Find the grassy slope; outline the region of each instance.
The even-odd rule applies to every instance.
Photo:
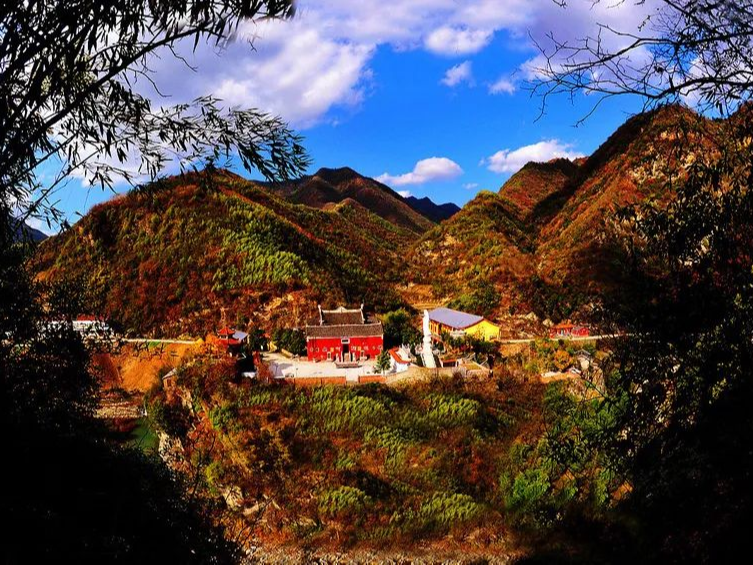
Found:
[[[248,316],[271,297],[291,293],[301,297],[301,308],[312,308],[317,302],[376,302],[390,298],[390,285],[403,275],[396,259],[399,251],[416,236],[379,218],[351,200],[327,211],[292,204],[236,176],[219,172],[212,187],[202,174],[171,178],[96,207],[69,231],[44,243],[34,263],[43,279],[67,274],[81,275],[102,292],[106,312],[122,322],[126,328],[141,333],[175,334],[184,331],[202,333],[217,323],[221,306],[227,307],[229,321]]]
[[[509,547],[501,514],[504,504],[500,480],[511,446],[516,442],[535,438],[543,386],[519,382],[465,382],[446,378],[399,388],[377,385],[300,389],[245,382],[237,386],[226,381],[218,374],[196,364],[180,373],[179,387],[193,391],[201,400],[202,410],[198,416],[205,422],[188,442],[198,449],[212,444],[212,461],[203,477],[210,488],[219,491],[229,483],[240,488],[249,507],[260,508],[253,501],[266,500],[262,515],[246,514],[245,520],[258,520],[254,533],[266,544],[289,543],[317,547],[348,547],[352,544],[409,549],[415,543],[445,539],[449,532],[462,548],[466,534],[483,532],[481,546],[500,540]]]

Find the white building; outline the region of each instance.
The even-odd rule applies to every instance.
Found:
[[[107,323],[103,320],[92,316],[80,316],[72,321],[72,328],[83,336],[93,336],[102,337],[110,334],[111,330]]]
[[[405,346],[398,348],[393,348],[389,350],[390,360],[390,371],[396,373],[400,373],[408,370],[412,362],[410,350]]]

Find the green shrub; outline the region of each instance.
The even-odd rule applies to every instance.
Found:
[[[306,355],[306,338],[304,332],[298,329],[278,328],[273,332],[272,339],[275,344],[278,348],[283,349],[295,355]]]
[[[437,528],[448,529],[454,526],[465,524],[479,517],[483,510],[482,506],[475,502],[472,497],[464,494],[439,492],[433,495],[422,503],[419,512],[420,519],[430,528]]]
[[[397,511],[390,517],[390,524],[399,528],[404,532],[445,532],[457,527],[466,526],[476,521],[483,515],[484,507],[478,503],[470,496],[465,494],[445,492],[436,492],[423,500],[417,510],[409,510],[405,512]]]
[[[481,405],[475,400],[447,395],[434,394],[430,396],[428,410],[420,415],[423,426],[429,430],[436,430],[450,427],[473,426],[477,423]]]
[[[337,458],[334,464],[334,468],[339,471],[345,471],[350,470],[356,468],[357,464],[356,460],[348,453],[340,453]]]
[[[525,470],[517,475],[512,482],[512,487],[506,499],[506,505],[509,510],[520,513],[532,513],[543,506],[551,485],[548,475],[543,469],[537,468]]]
[[[209,418],[214,428],[221,431],[226,432],[233,431],[237,425],[237,406],[231,403],[226,403],[219,406],[216,406],[211,409],[209,413]]]
[[[367,445],[380,449],[385,451],[385,469],[392,471],[402,464],[406,450],[414,444],[400,429],[385,426],[378,428],[372,428],[366,433],[364,438]]]
[[[215,460],[205,467],[204,474],[207,485],[213,494],[218,494],[225,472],[224,466],[221,461]]]
[[[501,295],[492,282],[481,280],[472,283],[473,290],[469,293],[463,294],[451,301],[448,305],[451,308],[469,312],[483,316],[487,316],[491,315],[500,303]]]
[[[166,402],[164,396],[160,395],[149,401],[147,411],[150,419],[158,429],[164,431],[168,436],[180,438],[185,437],[190,427],[190,414],[188,409],[178,400],[171,402]]]
[[[356,390],[328,386],[314,389],[306,402],[307,418],[314,428],[322,432],[358,431],[363,432],[369,427],[378,425],[388,417],[389,409],[381,402],[372,398],[358,395]]]
[[[384,339],[385,347],[389,348],[406,344],[416,344],[421,342],[421,333],[414,325],[411,315],[404,309],[399,309],[394,311],[388,312],[382,316],[382,320],[384,331]]]
[[[341,519],[360,515],[364,510],[373,504],[373,500],[361,490],[357,488],[348,486],[339,486],[339,487],[326,491],[319,497],[319,511],[324,515],[331,518],[339,518]]]
[[[242,403],[245,407],[264,406],[271,404],[275,399],[276,396],[271,389],[257,389],[253,388],[249,390],[247,395],[243,396]]]

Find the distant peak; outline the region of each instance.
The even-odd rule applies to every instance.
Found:
[[[331,168],[322,167],[312,176],[320,178],[332,184],[336,184],[350,180],[363,177],[359,173],[349,167]]]
[[[404,199],[407,204],[416,211],[433,221],[433,222],[438,223],[448,219],[461,210],[456,204],[449,202],[442,204],[437,204],[428,197],[418,198],[414,196],[409,196]]]

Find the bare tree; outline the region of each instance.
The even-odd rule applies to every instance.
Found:
[[[77,170],[94,185],[111,189],[115,178],[156,177],[171,160],[180,163],[181,170],[201,161],[228,158],[236,152],[246,169],[255,168],[268,178],[285,178],[302,173],[308,161],[299,139],[282,120],[253,109],[223,108],[218,100],[208,94],[185,104],[169,105],[156,104],[134,88],[138,80],[156,86],[150,64],[152,56],[180,57],[178,50],[186,45],[196,49],[203,41],[219,48],[236,38],[242,21],[290,17],[293,13],[293,0],[31,0],[24,2],[4,2],[0,10],[0,205],[6,213],[19,204],[24,218],[33,215],[60,220],[51,196]],[[41,164],[60,164],[56,178],[42,183],[37,173]]]
[[[593,95],[594,102],[588,116],[607,98],[628,94],[643,97],[645,109],[667,102],[691,102],[704,111],[709,110],[726,116],[749,98],[753,87],[753,3],[749,0],[612,0],[622,8],[641,10],[644,17],[636,29],[620,29],[601,23],[597,24],[593,33],[572,41],[559,38],[552,33],[548,34],[546,42],[536,42],[542,56],[531,70],[536,77],[531,84],[533,92],[542,96],[542,112],[551,96],[563,94],[573,97],[579,93]],[[594,5],[611,0],[582,0]],[[565,0],[553,1],[566,9]]]

